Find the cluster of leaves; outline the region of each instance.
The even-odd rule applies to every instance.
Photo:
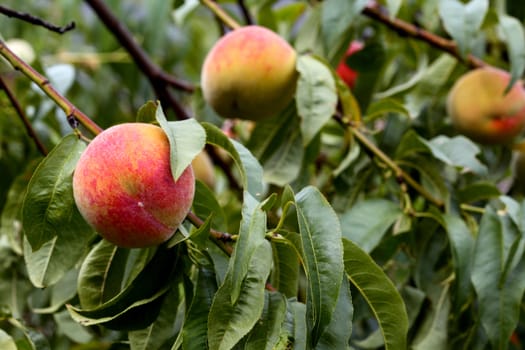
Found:
[[[521,315],[525,265],[525,203],[511,168],[512,151],[504,146],[481,146],[453,132],[443,106],[449,86],[467,69],[455,58],[427,44],[402,36],[360,14],[369,1],[328,0],[321,3],[252,1],[246,2],[257,23],[272,28],[292,42],[300,55],[297,66],[300,76],[294,103],[280,116],[257,124],[251,133],[246,122],[236,123],[237,140],[227,137],[220,128],[223,123],[204,102],[198,89],[191,95],[177,96],[196,118],[188,121],[167,121],[161,108],[153,102],[147,80],[87,9],[63,1],[59,19],[52,16],[60,5],[49,3],[48,11],[35,6],[34,13],[58,22],[79,18],[75,34],[35,40],[36,28],[2,24],[4,38],[24,36],[40,54],[35,66],[43,71],[51,83],[102,126],[133,120],[158,122],[171,138],[173,174],[177,174],[206,143],[227,154],[242,191],[237,191],[223,174],[213,190],[198,182],[192,211],[203,220],[202,226],[186,221],[172,239],[158,248],[122,249],[103,241],[80,217],[72,198],[71,175],[86,144],[70,131],[65,115],[24,78],[9,70],[3,71],[2,78],[10,81],[40,138],[53,150],[42,159],[4,95],[0,96],[4,112],[0,120],[0,164],[5,171],[0,182],[0,346],[7,349],[76,348],[209,349],[390,349],[517,348],[524,324]],[[471,52],[520,76],[525,63],[523,29],[519,1],[506,1],[508,12],[483,0],[451,1],[383,1],[391,16],[416,21],[427,30],[454,38],[462,56]],[[143,34],[143,47],[162,67],[197,83],[201,61],[220,30],[210,30],[213,17],[197,0],[172,3],[160,0],[118,7],[118,1],[108,2],[134,33]],[[348,61],[360,74],[354,91],[349,91],[333,71],[351,39],[362,38],[366,47]],[[238,3],[219,3],[241,22]],[[227,243],[213,235],[216,231],[234,234]]]

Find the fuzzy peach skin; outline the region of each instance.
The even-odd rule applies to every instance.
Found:
[[[191,164],[194,172],[195,178],[203,182],[212,190],[215,186],[215,182],[216,182],[213,162],[207,152],[203,150],[199,153],[197,155],[193,160]]]
[[[522,80],[515,83],[510,91],[505,94],[505,90],[511,78],[510,74],[506,71],[490,67],[474,69],[462,76],[454,85],[449,93],[447,101],[447,110],[453,124],[457,130],[475,141],[486,144],[511,144],[516,137],[522,132],[525,126],[525,93]]]
[[[252,120],[259,120],[276,115],[284,109],[292,99],[294,95],[298,74],[296,70],[296,53],[289,43],[272,31],[261,26],[251,25],[231,31],[219,39],[209,52],[203,64],[201,75],[201,84],[204,98],[214,109],[218,114],[225,118],[236,118]]]
[[[194,175],[191,166],[186,169],[175,183],[170,169],[169,142],[164,132],[160,127],[143,123],[125,123],[110,127],[94,138],[80,157],[73,176],[73,189],[75,202],[80,212],[87,222],[104,238],[120,247],[135,248],[154,246],[162,243],[172,236],[189,211],[194,197]]]

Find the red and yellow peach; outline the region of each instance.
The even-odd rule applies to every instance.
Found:
[[[449,93],[447,101],[447,110],[454,126],[461,133],[475,141],[486,144],[511,144],[514,140],[523,130],[525,126],[525,92],[522,81],[516,82],[508,92],[505,91],[511,79],[511,75],[506,71],[491,67],[486,67],[473,70],[462,76],[454,85]]]
[[[251,25],[231,31],[218,40],[209,52],[203,64],[201,78],[202,91],[205,99],[219,115],[225,118],[236,118],[252,120],[259,120],[274,116],[283,110],[291,101],[294,95],[298,74],[295,67],[297,56],[295,51],[288,42],[272,31],[261,26]]]
[[[85,219],[102,237],[120,247],[136,248],[158,245],[169,239],[175,232],[188,213],[192,204],[194,193],[194,175],[191,166],[185,169],[181,176],[175,182],[170,167],[170,148],[167,136],[160,127],[143,123],[124,123],[109,128],[94,138],[79,159],[73,177],[73,189],[75,202],[80,212]]]

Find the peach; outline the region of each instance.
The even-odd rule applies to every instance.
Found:
[[[205,99],[219,115],[225,118],[236,118],[252,120],[261,120],[278,114],[290,103],[294,95],[298,74],[296,70],[296,53],[289,43],[272,31],[261,26],[251,25],[231,31],[218,40],[209,52],[203,64],[201,78],[202,91]]]
[[[355,86],[356,80],[358,76],[358,72],[349,67],[346,62],[347,58],[356,52],[362,50],[364,46],[363,42],[357,41],[352,41],[349,46],[343,58],[338,65],[336,69],[337,73],[350,89],[351,89]]]
[[[205,184],[212,189],[215,187],[215,177],[214,166],[212,161],[210,157],[206,151],[202,151],[192,160],[192,167],[194,172],[195,178],[201,181]]]
[[[525,93],[522,81],[516,82],[509,91],[505,93],[506,88],[511,78],[510,74],[503,70],[491,67],[486,67],[473,70],[462,76],[454,85],[449,93],[447,101],[447,110],[454,126],[461,133],[475,141],[486,144],[510,144],[523,130],[525,126]]]
[[[154,246],[162,243],[170,238],[189,212],[194,196],[194,174],[191,166],[185,169],[180,177],[174,182],[170,166],[170,148],[167,136],[159,126],[142,123],[125,123],[110,127],[98,135],[89,144],[79,159],[73,177],[73,190],[75,202],[84,219],[105,239],[120,247],[135,248]]]

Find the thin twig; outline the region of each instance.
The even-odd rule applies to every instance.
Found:
[[[354,125],[346,118],[337,115],[333,117],[339,124],[349,129],[356,139],[371,152],[382,161],[391,169],[392,169],[398,178],[418,192],[425,198],[437,206],[441,208],[444,204],[442,200],[436,198],[407,173],[377,146],[372,142],[368,138],[356,125]]]
[[[189,112],[185,110],[166,87],[169,85],[176,87],[184,91],[194,91],[190,84],[181,81],[165,72],[149,58],[147,54],[143,49],[134,39],[132,35],[122,22],[114,15],[106,4],[100,0],[86,0],[86,3],[91,7],[98,17],[107,28],[115,37],[120,44],[127,50],[138,67],[148,79],[163,107],[172,109],[179,119],[186,119],[190,118]]]
[[[57,33],[62,34],[75,28],[75,22],[72,21],[64,26],[57,26],[46,21],[42,19],[32,15],[28,13],[19,12],[0,5],[0,13],[13,18],[19,19],[37,26],[41,26],[53,32]]]
[[[221,232],[210,228],[210,237],[227,255],[231,256],[233,252],[233,247],[229,244],[225,244],[234,241],[231,235],[227,233]],[[187,216],[187,218],[195,227],[200,228],[205,222],[201,219],[194,213],[190,211]]]
[[[487,63],[471,54],[469,54],[465,57],[462,56],[459,51],[455,42],[444,38],[423,29],[414,25],[399,19],[391,17],[381,9],[381,5],[374,1],[373,4],[368,5],[363,9],[362,14],[368,17],[384,24],[391,29],[401,35],[411,37],[425,42],[438,49],[448,53],[471,68],[477,68],[487,66]]]
[[[245,2],[245,0],[237,0],[238,5],[244,18],[246,25],[251,25],[255,23],[253,17],[249,11],[247,6]]]
[[[44,144],[43,144],[34,130],[30,122],[22,108],[19,102],[11,90],[0,75],[0,89],[4,90],[8,99],[18,115],[20,119],[24,125],[28,134],[33,140],[40,153],[45,156],[49,153],[48,152]]]
[[[227,13],[221,8],[218,4],[211,0],[201,0],[201,3],[205,5],[207,7],[225,24],[232,29],[237,29],[241,27],[241,25]]]
[[[0,40],[0,53],[15,69],[20,71],[32,81],[38,85],[42,91],[56,103],[65,113],[68,118],[73,117],[89,131],[95,135],[99,134],[103,129],[94,122],[86,115],[75,107],[69,100],[62,95],[50,84],[49,80],[36,71],[36,70],[26,63],[8,48],[4,42]]]

